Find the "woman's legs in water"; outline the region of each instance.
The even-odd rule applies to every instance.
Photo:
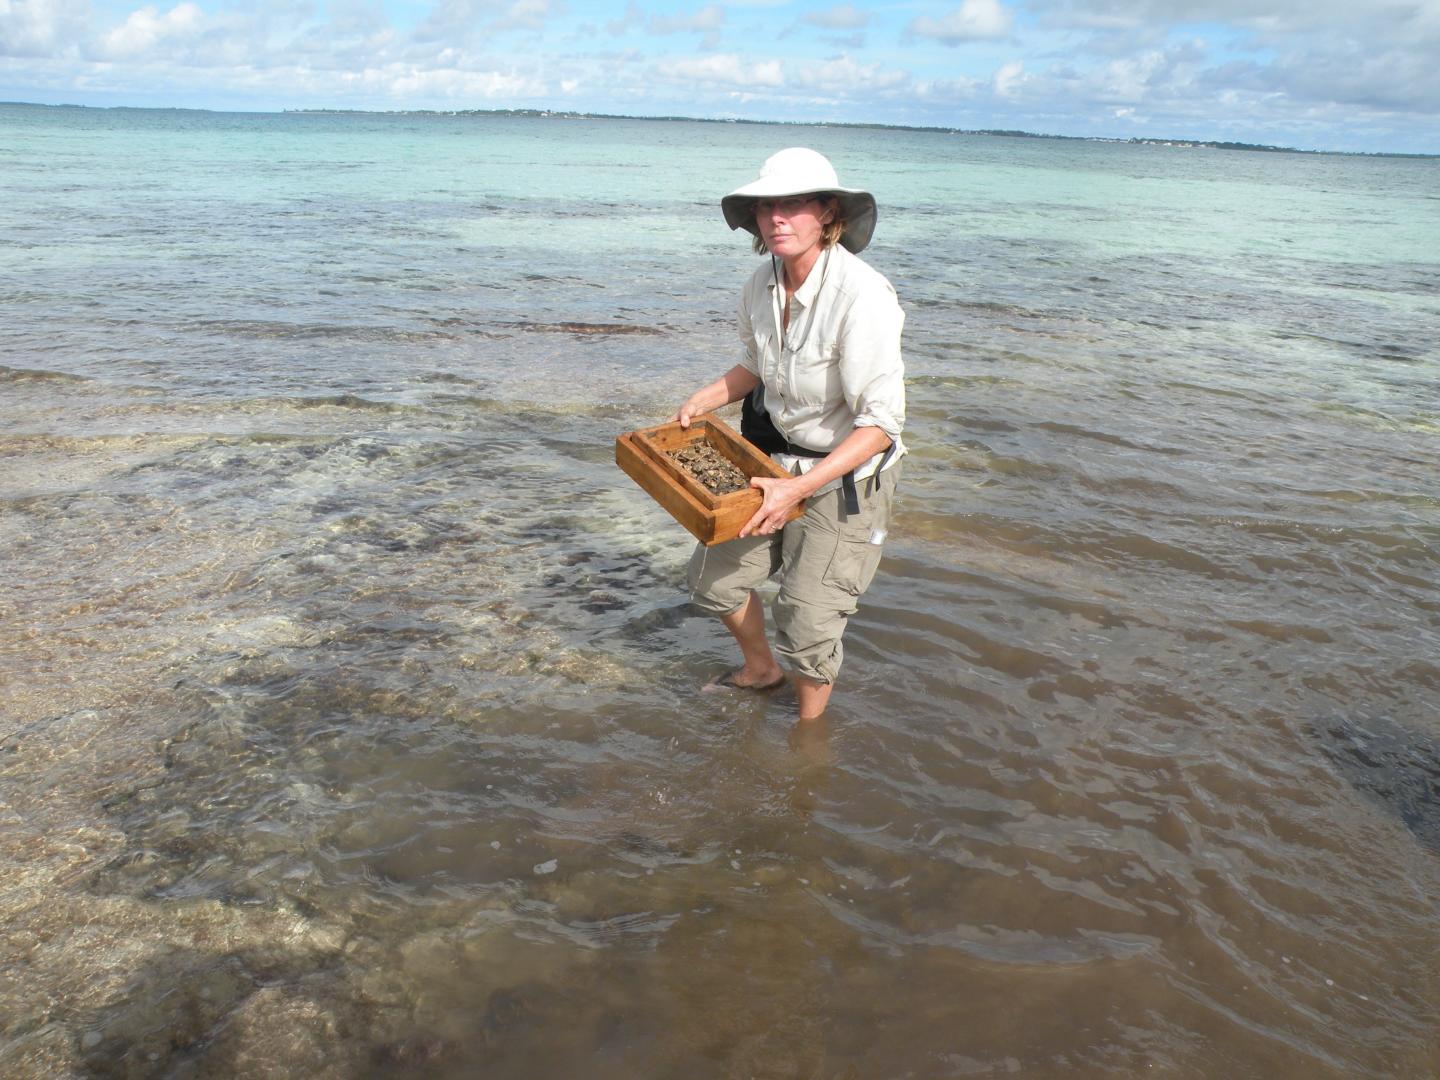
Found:
[[[844,512],[842,492],[835,491],[813,499],[804,517],[787,525],[779,536],[732,541],[710,548],[697,546],[688,569],[692,596],[697,605],[720,618],[739,646],[745,663],[726,680],[738,686],[773,686],[782,676],[781,656],[792,671],[800,721],[809,723],[825,714],[843,656],[842,635],[880,560],[881,546],[870,542],[875,532],[887,527],[898,470],[896,465],[877,485],[862,481],[862,514],[853,517]],[[785,574],[775,606],[776,639],[774,651],[768,639],[764,606],[755,589],[784,566]]]
[[[767,637],[763,603],[752,589],[742,607],[720,617],[723,623],[737,642],[745,662],[738,671],[731,673],[729,681],[738,687],[771,686],[782,678],[784,673],[772,651]]]
[[[720,618],[739,645],[744,661],[742,668],[731,674],[730,681],[737,686],[770,686],[783,677],[784,672],[775,657],[767,637],[763,603],[753,590],[742,607]],[[823,683],[797,674],[793,680],[797,692],[799,719],[804,722],[816,719],[825,713],[834,683]]]
[[[799,721],[807,722],[819,719],[826,711],[834,684],[818,682],[802,675],[797,675],[792,679],[797,693]]]

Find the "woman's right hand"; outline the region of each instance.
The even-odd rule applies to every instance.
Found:
[[[682,428],[688,428],[695,418],[705,413],[745,397],[759,382],[757,376],[738,364],[715,382],[693,393],[671,417],[669,422],[678,422]]]

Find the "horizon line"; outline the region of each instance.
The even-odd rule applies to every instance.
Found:
[[[113,111],[199,112],[226,115],[368,115],[391,116],[420,115],[449,116],[482,115],[519,115],[539,118],[742,124],[799,127],[827,127],[926,132],[957,135],[1039,139],[1137,145],[1152,145],[1284,154],[1421,159],[1440,159],[1440,154],[1398,151],[1364,151],[1313,149],[1230,140],[1153,136],[1070,135],[1009,129],[900,124],[858,121],[799,121],[754,119],[739,117],[710,117],[606,113],[578,110],[525,107],[512,108],[402,109],[379,109],[332,107],[261,109],[216,109],[188,106],[95,105],[14,101],[0,101],[0,106]]]

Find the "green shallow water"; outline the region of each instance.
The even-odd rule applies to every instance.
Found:
[[[1218,152],[838,129],[463,117],[267,116],[0,107],[0,350],[0,534],[10,586],[0,604],[0,1071],[7,1076],[966,1076],[1424,1076],[1440,1070],[1440,988],[1432,969],[1440,858],[1435,323],[1440,307],[1435,162]],[[699,693],[731,660],[723,632],[684,603],[687,536],[614,467],[614,436],[664,417],[694,384],[732,363],[735,296],[753,260],[712,207],[773,148],[814,144],[881,198],[881,225],[868,259],[894,280],[906,307],[910,462],[882,573],[847,635],[847,665],[825,730],[796,732],[791,697]]]

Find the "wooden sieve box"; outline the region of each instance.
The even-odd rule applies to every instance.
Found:
[[[670,457],[668,452],[703,440],[748,476],[787,478],[789,474],[717,417],[707,415],[694,419],[687,430],[674,422],[630,432],[617,437],[615,455],[617,464],[697,539],[708,546],[733,539],[759,508],[764,498],[757,488],[717,496]],[[803,502],[790,513],[789,521],[803,514]]]

